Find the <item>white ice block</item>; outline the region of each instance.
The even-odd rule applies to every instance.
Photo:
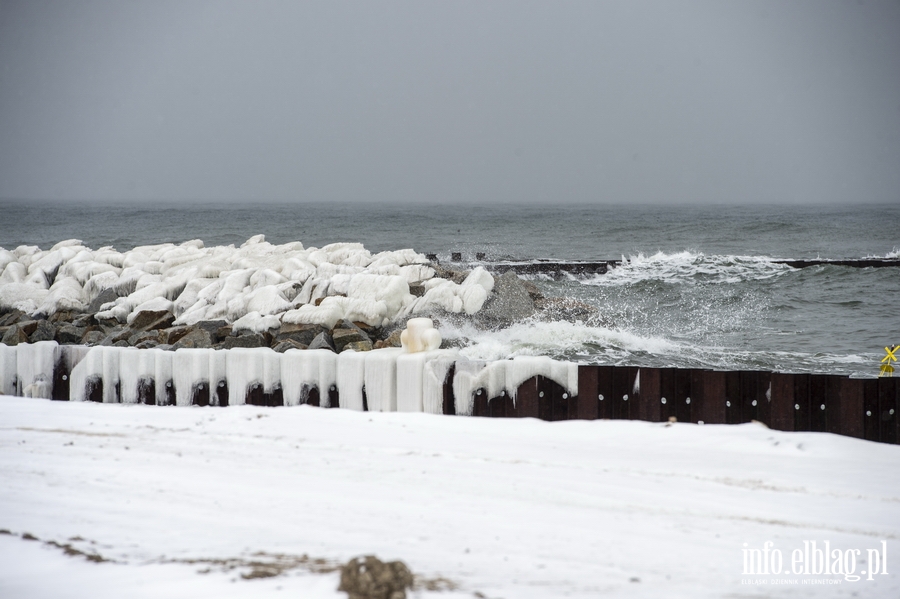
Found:
[[[364,410],[363,395],[363,388],[365,384],[365,358],[369,352],[357,352],[348,349],[337,356],[337,386],[339,393],[340,407],[360,411]]]
[[[396,388],[396,366],[397,358],[404,353],[402,349],[396,348],[386,348],[368,352],[365,363],[365,382],[366,394],[369,411],[375,411],[390,412],[397,411]]]
[[[17,355],[17,396],[36,397],[50,399],[52,395],[54,371],[58,357],[58,344],[54,341],[40,341],[42,342],[19,344]]]
[[[17,392],[17,346],[11,346],[0,344],[0,395],[16,396]]]
[[[54,370],[57,360],[58,344],[54,341],[42,341],[35,343],[27,343],[18,345],[16,374],[17,382],[17,396],[51,398],[52,391]]]

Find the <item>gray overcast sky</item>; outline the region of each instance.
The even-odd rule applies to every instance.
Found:
[[[900,202],[900,2],[801,1],[471,2],[89,1],[0,1],[0,199],[168,199],[469,202],[514,201],[609,202]]]

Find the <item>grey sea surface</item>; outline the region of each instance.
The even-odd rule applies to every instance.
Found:
[[[272,244],[298,240],[308,247],[337,242],[359,242],[372,252],[410,247],[448,262],[452,252],[462,252],[464,263],[489,265],[504,260],[624,260],[623,264],[602,276],[531,277],[546,295],[574,298],[595,307],[599,316],[581,321],[534,319],[497,331],[482,331],[464,324],[442,324],[442,334],[461,343],[467,356],[492,359],[520,355],[543,355],[592,363],[836,373],[877,376],[884,346],[900,344],[900,268],[854,268],[828,265],[797,269],[771,262],[776,258],[829,258],[900,257],[900,205],[810,206],[702,206],[450,205],[351,204],[97,203],[63,203],[0,201],[0,248],[34,245],[46,249],[60,241],[77,237],[93,249],[108,245],[123,251],[141,245],[201,239],[207,246],[239,244],[261,232]]]

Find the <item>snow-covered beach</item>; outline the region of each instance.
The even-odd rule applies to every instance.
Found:
[[[542,422],[530,419],[491,419],[292,407],[169,408],[2,397],[0,405],[0,528],[12,533],[0,535],[0,595],[7,597],[281,596],[338,597],[336,572],[314,573],[363,553],[404,560],[421,580],[445,591],[415,590],[413,597],[624,597],[895,597],[900,589],[896,558],[900,524],[900,448],[827,434],[778,432],[759,425],[707,426],[619,421]],[[791,568],[790,554],[810,542],[844,552],[860,549],[854,573],[867,570],[867,551],[887,547],[886,573],[851,581],[845,576],[792,573],[746,576],[743,550],[762,549],[769,540]],[[279,576],[254,578],[264,572],[282,572]]]

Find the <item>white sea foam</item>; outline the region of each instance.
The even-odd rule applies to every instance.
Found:
[[[590,326],[564,321],[530,321],[516,324],[498,331],[483,331],[469,325],[458,328],[447,325],[439,329],[443,337],[449,339],[464,337],[469,344],[459,352],[469,359],[496,360],[519,356],[563,355],[577,352],[586,345],[590,344],[636,352],[644,352],[650,354],[669,354],[684,350],[682,345],[660,337],[644,337],[628,331],[610,328]]]
[[[865,258],[878,259],[900,259],[900,247],[894,246],[891,251],[887,252],[883,255],[872,254],[865,256]],[[0,258],[0,265],[2,265],[2,258]]]
[[[108,246],[94,251],[71,239],[45,252],[36,246],[21,246],[11,251],[0,248],[0,308],[15,308],[31,314],[49,315],[62,310],[83,310],[105,290],[113,290],[118,297],[102,306],[97,317],[129,322],[142,310],[169,310],[175,315],[177,324],[191,324],[204,320],[224,319],[235,324],[238,330],[262,331],[276,327],[280,322],[320,324],[331,327],[340,319],[358,320],[373,326],[383,326],[412,314],[438,309],[471,315],[481,308],[493,286],[493,277],[481,268],[476,268],[462,284],[437,278],[424,255],[408,249],[372,254],[359,243],[338,243],[319,248],[305,248],[300,242],[273,245],[257,234],[238,248],[231,246],[206,248],[200,240],[138,247],[122,253]],[[409,283],[426,282],[428,292],[417,298],[409,292]]]
[[[668,254],[661,251],[651,255],[639,254],[623,258],[621,263],[604,274],[579,279],[583,284],[599,286],[617,286],[630,285],[646,281],[659,281],[667,283],[693,284],[698,283],[736,283],[749,280],[764,280],[782,275],[793,270],[790,266],[773,262],[771,257],[763,256],[708,255],[686,251]]]

